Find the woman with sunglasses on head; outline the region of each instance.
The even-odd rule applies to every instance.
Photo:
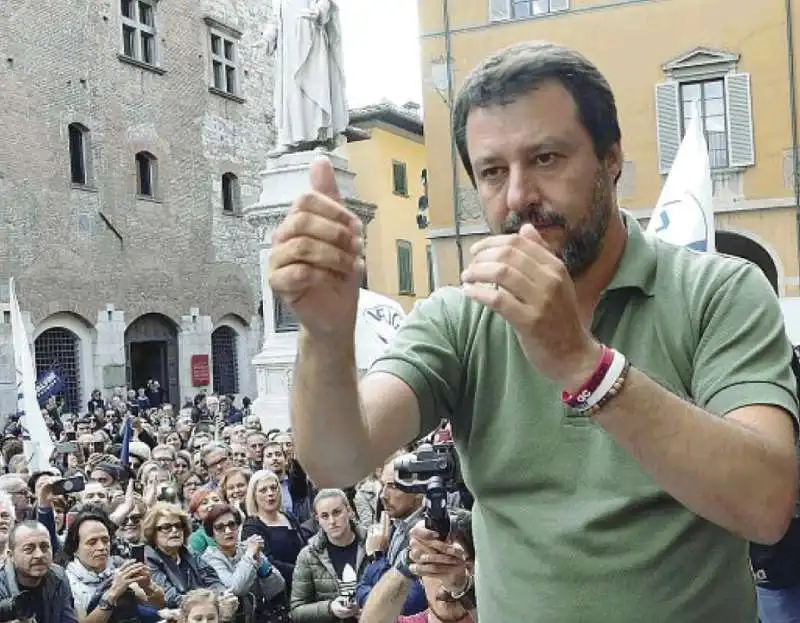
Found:
[[[203,557],[216,571],[222,583],[235,595],[240,598],[241,606],[239,610],[243,623],[253,623],[291,621],[285,581],[263,553],[263,538],[254,535],[242,543],[237,539],[242,518],[238,510],[226,504],[220,504],[210,509],[204,521],[205,529],[213,538],[213,545],[206,550]]]
[[[147,508],[141,496],[135,495],[132,509],[125,517],[122,521],[117,531],[117,535],[120,540],[129,546],[141,544],[143,539],[142,530],[142,521],[147,511]]]

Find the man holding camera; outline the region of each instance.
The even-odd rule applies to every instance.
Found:
[[[384,509],[379,522],[370,527],[366,543],[366,552],[370,560],[370,564],[365,571],[356,591],[356,600],[359,606],[363,608],[375,586],[390,569],[397,564],[401,554],[408,547],[410,530],[422,518],[422,495],[406,493],[397,488],[393,463],[391,461],[384,466],[381,476],[382,488],[380,497]],[[402,613],[409,616],[425,610],[426,602],[422,585],[418,582],[413,582],[403,604]]]
[[[425,528],[422,520],[412,529],[408,546],[401,553],[394,567],[385,574],[373,589],[364,607],[359,623],[475,623],[477,619],[473,586],[474,548],[471,531],[471,516],[468,510],[453,510],[451,514],[451,533],[447,540],[439,540],[436,535]],[[427,601],[427,609],[415,615],[407,616],[402,615],[403,604],[417,580],[421,580]]]

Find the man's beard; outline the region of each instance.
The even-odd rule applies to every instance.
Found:
[[[558,255],[564,264],[570,276],[575,279],[583,275],[597,259],[602,249],[602,244],[610,222],[613,209],[613,198],[604,166],[600,167],[594,181],[590,210],[589,214],[574,224],[570,224],[563,215],[555,213],[543,213],[532,207],[526,221],[516,212],[509,215],[502,227],[502,233],[507,234],[518,233],[524,222],[529,222],[535,227],[557,226],[565,231],[565,242]]]

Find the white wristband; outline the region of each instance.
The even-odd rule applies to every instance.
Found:
[[[601,401],[609,392],[622,373],[625,367],[627,359],[622,353],[612,349],[613,355],[613,360],[602,380],[595,391],[588,397],[579,411],[582,412],[589,410]]]

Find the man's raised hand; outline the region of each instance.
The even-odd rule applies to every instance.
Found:
[[[363,231],[360,219],[344,206],[335,180],[333,168],[329,160],[321,158],[311,166],[311,189],[294,202],[287,216],[273,235],[273,246],[269,264],[269,284],[274,293],[292,308],[303,328],[311,334],[339,334],[351,339],[354,330],[359,288],[363,263]]]

